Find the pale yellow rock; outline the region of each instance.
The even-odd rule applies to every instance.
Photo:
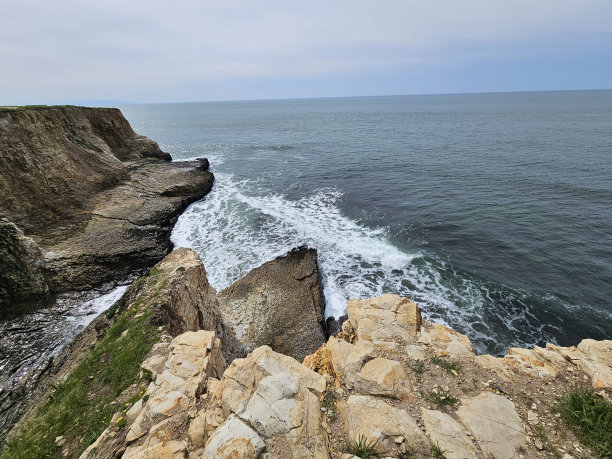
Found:
[[[182,459],[185,457],[187,450],[185,443],[181,441],[171,441],[163,443],[159,443],[149,448],[144,449],[128,447],[122,457],[126,459]]]
[[[140,399],[138,401],[134,403],[126,413],[125,415],[127,422],[131,423],[135,420],[142,410],[143,408],[143,401],[144,400]]]
[[[522,422],[515,409],[514,403],[502,396],[489,392],[484,392],[473,398],[462,399],[462,403],[457,411],[457,415],[462,423],[471,431],[483,452],[485,456],[497,459],[519,459],[521,449],[527,449],[526,436]]]
[[[612,368],[612,340],[604,340],[598,341],[590,339],[584,339],[578,344],[577,349],[588,356],[588,359],[596,362],[609,368]]]
[[[444,452],[445,459],[477,459],[477,450],[468,437],[465,428],[448,414],[439,411],[429,410],[422,408],[422,416],[427,434],[430,438],[433,444],[438,445]]]
[[[235,415],[231,415],[224,424],[218,428],[208,441],[201,457],[204,459],[228,459],[232,458],[257,459],[265,447],[265,444],[258,434],[237,417]]]
[[[473,347],[468,337],[453,330],[441,324],[434,323],[427,321],[423,321],[423,325],[420,330],[419,342],[425,344],[432,349],[438,356],[451,358],[455,359],[460,358],[475,358],[475,353]]]
[[[376,357],[375,347],[370,341],[364,340],[359,340],[356,344],[351,344],[343,340],[338,339],[331,336],[326,346],[330,353],[333,366],[336,374],[356,373],[360,371],[365,362],[370,359]]]
[[[404,400],[408,400],[411,396],[413,392],[412,386],[408,375],[401,364],[399,362],[383,358],[378,357],[367,362],[362,368],[358,375],[360,377],[354,381],[354,388],[358,391],[365,394],[377,394],[391,396]]]
[[[417,425],[406,411],[396,408],[381,399],[375,397],[362,395],[351,395],[347,401],[338,402],[338,408],[344,419],[346,431],[349,438],[357,442],[362,435],[370,442],[377,442],[377,449],[383,454],[396,452],[395,438],[401,436],[406,439],[407,447],[424,451],[428,449],[429,442]]]
[[[354,329],[358,340],[368,340],[378,347],[389,350],[398,351],[402,345],[410,344],[411,339],[419,330],[421,326],[421,315],[419,306],[408,299],[394,295],[386,294],[375,298],[364,300],[350,300],[347,305],[348,320]]]
[[[206,414],[211,420],[210,425],[233,414],[246,421],[264,438],[282,438],[294,458],[328,458],[320,399],[326,387],[326,381],[324,377],[307,368],[292,358],[275,352],[267,346],[260,346],[245,358],[234,360],[221,379],[211,397],[206,409]]]
[[[423,347],[419,345],[409,345],[404,347],[403,352],[406,357],[411,360],[425,361],[427,357],[425,351]]]

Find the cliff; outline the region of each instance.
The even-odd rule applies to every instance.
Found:
[[[16,296],[86,289],[127,277],[134,272],[151,266],[172,249],[169,237],[173,224],[186,206],[206,194],[212,186],[213,175],[207,171],[208,162],[176,163],[151,140],[136,134],[118,109],[64,106],[0,109],[0,301]]]
[[[442,325],[423,320],[418,304],[390,294],[370,299],[349,301],[343,331],[300,362],[265,345],[256,348],[244,358],[235,358],[223,348],[236,349],[230,325],[223,321],[217,297],[202,277],[206,273],[194,253],[180,248],[158,265],[120,304],[108,328],[100,327],[99,337],[88,355],[48,397],[54,402],[40,407],[8,441],[3,457],[36,457],[36,447],[53,457],[67,456],[87,458],[319,458],[389,457],[408,458],[517,458],[553,457],[572,458],[610,457],[612,414],[612,341],[583,340],[577,347],[564,348],[548,344],[545,348],[511,349],[504,358],[475,354],[469,338]],[[108,394],[112,371],[113,354],[140,336],[138,318],[156,317],[148,336],[155,336],[130,364],[130,378],[117,398]],[[586,394],[593,403],[594,430],[599,429],[600,443],[568,426],[563,402],[573,393]],[[78,403],[70,407],[72,385],[83,386]],[[95,365],[85,365],[92,355],[100,362]],[[83,417],[83,400],[91,412]],[[133,367],[141,364],[140,377]],[[195,319],[201,315],[210,320]]]

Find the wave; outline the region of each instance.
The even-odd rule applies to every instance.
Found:
[[[299,245],[317,248],[326,301],[326,317],[344,315],[348,299],[373,297],[384,293],[393,293],[412,298],[421,305],[425,316],[469,335],[478,351],[500,353],[509,347],[539,344],[546,340],[554,342],[553,324],[545,327],[531,311],[533,299],[523,291],[496,284],[455,269],[451,264],[419,249],[408,251],[396,247],[390,242],[388,228],[373,228],[347,217],[342,211],[342,193],[334,188],[322,188],[298,200],[291,200],[282,195],[266,193],[256,180],[238,180],[232,174],[216,173],[216,182],[212,192],[201,201],[194,204],[179,218],[172,235],[174,245],[194,248],[203,259],[211,284],[218,290],[224,289],[253,269]]]

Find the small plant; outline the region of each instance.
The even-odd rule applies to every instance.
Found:
[[[338,416],[336,403],[337,399],[336,394],[332,391],[326,391],[323,398],[321,403],[322,411],[326,414],[328,421],[332,423],[336,421]]]
[[[423,361],[415,361],[411,368],[416,377],[419,381],[426,370],[425,365]]]
[[[443,389],[439,386],[435,386],[430,393],[425,396],[426,399],[432,403],[436,404],[436,406],[443,409],[448,406],[453,407],[458,403],[458,399]]]
[[[562,395],[553,409],[558,412],[563,420],[581,442],[590,449],[597,458],[612,458],[612,404],[606,400],[594,393],[588,388],[574,388]]]
[[[180,272],[184,272],[185,271],[185,267],[181,266],[177,268],[176,271]]]
[[[416,453],[412,450],[408,450],[404,452],[398,452],[398,459],[416,459]]]
[[[349,439],[347,445],[343,451],[343,452],[352,454],[363,459],[377,458],[380,457],[380,453],[376,450],[377,441],[368,442],[366,437],[361,434],[356,442]]]
[[[433,458],[438,459],[445,459],[444,452],[437,444],[431,444],[430,449],[430,454]]]
[[[436,365],[447,370],[449,373],[453,373],[453,370],[458,373],[460,370],[460,362],[457,360],[448,360],[441,358],[437,357],[433,357],[432,362]]]

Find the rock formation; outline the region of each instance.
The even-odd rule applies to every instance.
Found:
[[[302,247],[290,251],[287,255],[268,262],[250,272],[244,277],[219,293],[220,306],[225,321],[233,327],[237,337],[249,352],[262,345],[268,345],[274,350],[301,360],[324,343],[325,335],[322,326],[325,305],[317,262],[316,250]]]
[[[119,110],[68,106],[0,109],[0,279],[0,300],[16,296],[86,289],[127,277],[156,263],[172,248],[169,238],[173,224],[186,206],[206,194],[212,186],[213,175],[206,171],[208,162],[175,163],[151,140],[134,132]]]
[[[392,295],[349,302],[343,331],[305,358],[302,363],[265,345],[257,347],[244,358],[223,360],[221,348],[232,343],[227,324],[215,325],[220,318],[213,292],[201,276],[205,272],[192,252],[181,248],[159,265],[165,280],[163,308],[175,312],[155,317],[182,317],[179,328],[203,326],[207,329],[166,337],[153,347],[141,367],[153,376],[149,384],[106,424],[106,429],[81,457],[86,458],[268,458],[354,458],[355,444],[370,445],[382,457],[506,458],[559,457],[566,458],[591,457],[551,409],[558,395],[587,381],[606,398],[612,391],[612,342],[585,340],[573,349],[549,345],[545,348],[512,349],[507,357],[476,356],[468,338],[442,325],[422,319],[420,308],[412,301]],[[62,435],[55,442],[61,454],[73,454]],[[194,304],[210,320],[199,321],[187,305]],[[194,298],[196,284],[203,284],[206,295]],[[156,292],[159,282],[145,291]]]

